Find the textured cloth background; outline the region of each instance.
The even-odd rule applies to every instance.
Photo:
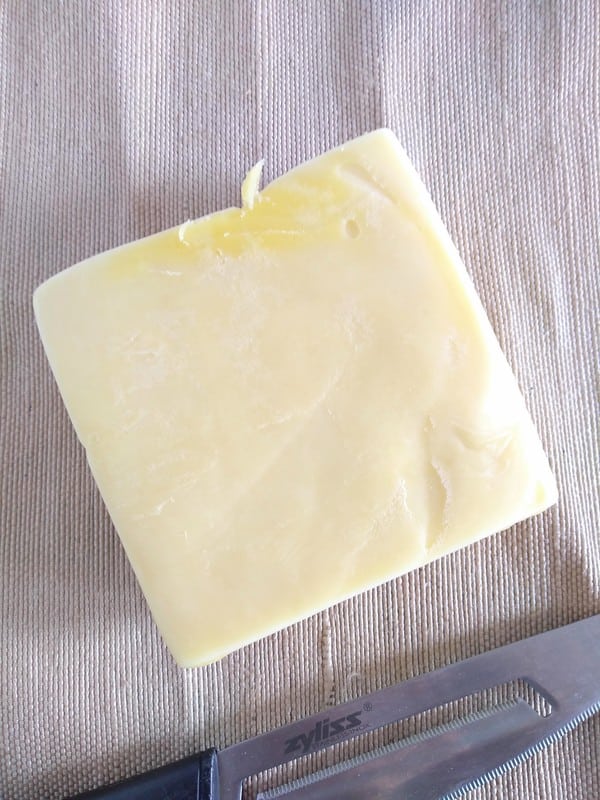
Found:
[[[220,747],[376,688],[507,642],[600,612],[600,554],[598,516],[598,352],[600,173],[600,6],[595,0],[495,2],[333,2],[325,0],[229,2],[1,0],[0,5],[0,438],[0,797],[4,800],[58,798],[192,752],[212,742]],[[116,245],[238,202],[240,182],[249,166],[264,156],[266,180],[342,141],[384,124],[396,132],[426,182],[467,264],[536,420],[559,481],[560,503],[547,513],[258,642],[207,668],[179,670],[162,644],[95,486],[49,370],[34,325],[30,296],[40,282],[73,263]],[[600,719],[598,715],[525,764],[470,796],[474,798],[600,798]]]

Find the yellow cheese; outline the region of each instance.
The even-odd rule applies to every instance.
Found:
[[[383,130],[366,135],[301,166],[258,192],[259,164],[245,183],[243,209],[232,208],[86,260],[50,279],[35,292],[35,313],[47,355],[91,468],[163,636],[181,666],[206,664],[257,638],[545,509],[556,500],[556,484],[521,394],[464,267],[428,195],[393,134]]]

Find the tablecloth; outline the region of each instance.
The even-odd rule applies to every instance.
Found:
[[[57,798],[184,756],[208,744],[222,746],[410,676],[600,611],[600,565],[598,479],[598,353],[600,169],[600,5],[594,0],[493,1],[227,0],[3,0],[0,7],[0,792],[2,800]],[[261,640],[206,668],[178,669],[161,641],[94,483],[46,362],[33,320],[31,296],[38,283],[75,262],[114,246],[239,202],[240,183],[248,167],[264,157],[266,180],[343,141],[383,125],[394,130],[420,172],[469,269],[539,429],[559,482],[560,500],[550,511]],[[475,798],[600,798],[600,721],[598,714],[525,763],[468,796]]]

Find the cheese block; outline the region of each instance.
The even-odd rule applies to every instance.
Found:
[[[91,469],[163,637],[180,666],[202,665],[335,603],[544,510],[557,499],[556,486],[532,419],[467,273],[425,189],[393,133],[379,129],[300,166],[259,191],[259,166],[245,180],[242,204],[88,259],[48,280],[34,294],[34,309],[46,353]]]

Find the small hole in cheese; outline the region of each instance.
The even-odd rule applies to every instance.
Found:
[[[360,233],[360,228],[355,219],[349,219],[345,221],[344,227],[346,235],[350,238],[354,239],[358,237]]]

